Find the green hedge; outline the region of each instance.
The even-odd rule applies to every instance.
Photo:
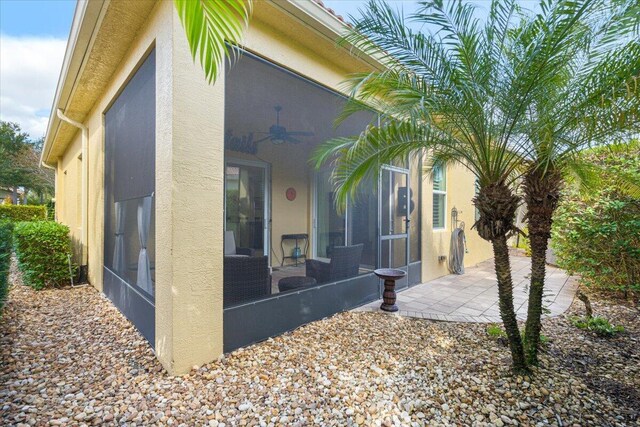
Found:
[[[13,225],[11,222],[4,220],[0,220],[0,311],[5,303],[8,292],[9,283],[8,282],[11,255],[12,251],[12,239]]]
[[[19,267],[23,274],[24,283],[36,289],[52,286],[57,286],[69,283],[69,271],[68,260],[71,255],[71,246],[68,227],[53,221],[35,221],[33,222],[22,222],[15,224],[14,233],[15,249]]]
[[[47,213],[45,205],[0,205],[0,220],[7,220],[15,222],[26,221],[36,221],[45,220]]]
[[[53,200],[49,200],[46,204],[46,219],[52,221],[56,220],[55,219],[55,201]]]
[[[554,216],[552,245],[558,260],[558,265],[572,273],[579,273],[583,283],[608,291],[621,291],[627,296],[631,292],[640,294],[640,201],[628,197],[600,192],[598,200],[586,201],[564,200]]]
[[[600,147],[582,152],[581,158],[603,172],[599,175],[599,186],[587,192],[578,192],[573,187],[568,187],[554,217],[551,241],[559,266],[573,273],[578,273],[581,277],[581,282],[588,286],[594,286],[601,290],[640,297],[640,194],[638,190],[640,181],[640,140],[629,143],[608,147]]]

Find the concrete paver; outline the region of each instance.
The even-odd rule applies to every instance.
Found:
[[[492,259],[466,269],[465,275],[449,275],[398,292],[397,304],[400,316],[422,318],[443,321],[474,322],[479,323],[499,322],[498,294]],[[577,279],[568,275],[565,271],[548,265],[547,270],[543,304],[549,311],[544,317],[558,316],[568,309],[576,293],[578,284]],[[519,320],[526,320],[530,266],[530,258],[522,256],[511,256],[512,275],[514,286],[514,306]],[[361,311],[378,311],[381,304],[380,300],[355,309]]]

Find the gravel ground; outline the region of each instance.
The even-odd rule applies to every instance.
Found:
[[[609,340],[573,328],[565,317],[545,320],[544,332],[550,339],[542,358],[542,366],[530,376],[514,377],[508,372],[509,349],[485,334],[486,325],[443,323],[372,313],[344,313],[300,328],[293,332],[238,351],[180,377],[167,376],[142,337],[104,297],[91,288],[70,289],[35,292],[23,286],[14,286],[0,328],[0,425],[150,425],[413,425],[640,425],[640,325],[638,310],[620,305],[605,305],[594,301],[594,310],[628,329],[625,334]],[[574,303],[573,312],[582,307]]]

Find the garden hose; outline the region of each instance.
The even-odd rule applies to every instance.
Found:
[[[460,226],[452,231],[449,258],[449,271],[453,274],[461,275],[465,273],[464,264],[464,255],[466,251],[466,240],[464,230],[464,222],[461,222]]]

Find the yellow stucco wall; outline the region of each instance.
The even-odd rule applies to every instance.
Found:
[[[422,281],[428,281],[449,274],[448,264],[451,234],[453,230],[451,222],[451,211],[454,206],[459,210],[458,220],[465,222],[465,232],[468,251],[465,255],[464,263],[467,268],[492,257],[490,244],[479,237],[476,231],[471,229],[475,219],[475,209],[472,202],[475,192],[475,176],[461,165],[449,165],[447,169],[446,186],[447,191],[445,213],[445,228],[434,230],[432,222],[433,208],[433,182],[428,173],[423,176],[422,247]],[[438,262],[438,257],[442,255],[446,256],[446,261]]]
[[[81,214],[81,173],[82,169],[81,150],[81,138],[79,132],[68,148],[63,157],[59,159],[56,170],[56,181],[58,194],[56,196],[56,214],[57,220],[69,226],[74,255],[74,262],[81,263],[81,235],[82,231]]]
[[[156,165],[156,248],[156,355],[171,374],[187,371],[191,366],[209,361],[222,352],[222,233],[216,231],[222,229],[222,143],[218,152],[213,148],[216,140],[222,141],[222,109],[213,106],[223,105],[221,85],[211,86],[207,84],[198,65],[192,62],[183,31],[171,2],[158,3],[96,104],[92,108],[83,124],[89,128],[88,159],[88,215],[89,221],[88,246],[89,282],[98,289],[103,289],[104,205],[103,185],[104,161],[104,114],[150,50],[156,46]],[[81,241],[81,189],[80,170],[81,134],[77,131],[72,142],[57,163],[57,182],[56,207],[58,220],[69,225],[74,243]],[[194,198],[209,207],[210,216],[203,216],[204,207],[193,205]],[[202,143],[199,147],[193,140],[196,133]],[[210,234],[210,239],[201,240],[202,232]],[[121,27],[113,31],[128,31]],[[199,108],[199,115],[191,108]],[[205,159],[204,152],[211,154]]]

